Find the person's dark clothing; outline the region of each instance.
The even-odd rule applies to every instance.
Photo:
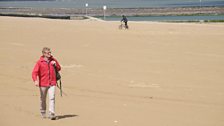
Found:
[[[125,17],[127,16],[123,16],[122,20],[120,21],[125,23],[125,27],[128,28],[128,23],[127,25],[128,19]]]
[[[122,23],[122,21],[126,24],[128,21],[128,19],[124,16],[121,21]]]

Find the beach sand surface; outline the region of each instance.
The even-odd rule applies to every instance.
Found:
[[[224,23],[170,23],[148,22],[129,22],[130,30],[118,30],[119,22],[89,21],[59,20],[36,18],[0,17],[0,78],[1,82],[0,89],[0,126],[47,126],[51,125],[64,126],[223,126],[224,124],[224,55]],[[62,67],[61,75],[62,75],[63,90],[67,95],[61,97],[58,88],[56,92],[56,113],[58,116],[58,120],[53,121],[41,118],[39,112],[39,89],[35,87],[31,78],[31,72],[36,62],[41,55],[41,49],[46,46],[50,47],[54,56],[58,59]]]

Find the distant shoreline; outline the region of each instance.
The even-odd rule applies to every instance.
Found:
[[[106,11],[106,16],[119,16],[123,15],[130,16],[191,16],[212,15],[224,15],[224,7],[165,7],[161,7],[157,8],[108,8]],[[87,19],[86,15],[86,11],[84,7],[84,9],[70,8],[24,8],[2,7],[4,8],[0,8],[0,16],[6,16],[27,17],[39,17],[57,19],[66,19],[70,20],[71,19],[77,20]],[[87,15],[90,16],[94,17],[103,16],[103,9],[99,8],[89,8],[87,12],[88,12]]]
[[[206,14],[224,14],[224,6],[222,7],[169,7],[149,8],[108,8],[106,11],[106,16],[120,16],[124,14],[124,15],[129,16],[158,16],[175,15],[173,16],[182,15],[187,15]],[[21,8],[15,7],[17,8],[11,7],[3,7],[1,8],[0,9],[0,13],[3,14],[33,14],[52,15],[74,15],[78,16],[87,14],[85,8]],[[103,9],[101,8],[88,8],[88,15],[91,16],[103,16]]]

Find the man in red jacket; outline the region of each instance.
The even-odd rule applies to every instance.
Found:
[[[41,100],[40,108],[41,114],[43,118],[46,118],[46,98],[48,92],[49,98],[49,118],[53,120],[56,119],[55,112],[55,98],[56,80],[56,76],[54,68],[55,65],[58,72],[61,68],[57,60],[51,55],[51,51],[50,48],[46,47],[44,47],[42,51],[42,55],[43,54],[37,62],[33,70],[32,74],[32,78],[34,82],[35,85],[40,88],[40,102]]]

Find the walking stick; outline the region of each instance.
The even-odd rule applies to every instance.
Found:
[[[59,72],[57,71],[56,66],[54,63],[54,68],[56,76],[56,80],[57,86],[60,90],[60,95],[62,98],[62,94],[66,95],[67,97],[67,94],[62,91],[62,87],[61,76]],[[59,85],[58,83],[59,80]]]

